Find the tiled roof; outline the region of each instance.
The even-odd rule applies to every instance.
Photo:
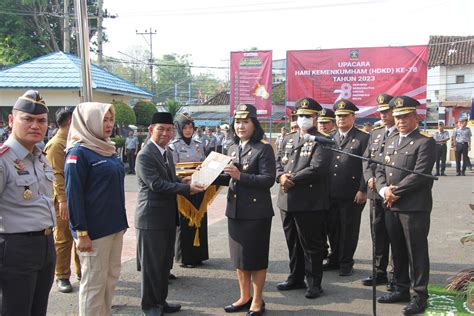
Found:
[[[229,105],[230,103],[230,92],[228,91],[222,91],[204,103],[202,104],[205,105]]]
[[[80,60],[77,56],[60,52],[55,52],[25,62],[0,71],[0,88],[19,88],[80,89],[81,85],[81,69]],[[152,97],[152,94],[109,72],[104,69],[92,64],[91,66],[92,86],[93,90],[100,90],[112,93],[146,97]]]
[[[474,36],[430,36],[429,45],[429,56],[428,67],[433,67],[441,65],[446,65],[448,66],[453,65],[474,64]]]

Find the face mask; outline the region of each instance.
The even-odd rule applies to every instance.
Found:
[[[302,117],[298,117],[297,119],[297,123],[299,127],[303,130],[308,130],[312,128],[313,126],[313,118]]]

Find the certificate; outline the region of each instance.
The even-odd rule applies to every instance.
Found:
[[[222,172],[224,168],[232,162],[234,158],[213,151],[209,155],[204,161],[201,165],[201,167],[199,170],[192,174],[191,182],[194,183],[204,185],[206,189]]]

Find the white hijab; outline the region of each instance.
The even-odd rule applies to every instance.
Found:
[[[103,156],[113,156],[116,152],[115,143],[110,140],[110,138],[104,138],[103,133],[103,121],[106,114],[109,110],[115,117],[115,111],[113,105],[109,104],[93,102],[85,102],[77,105],[73,113],[71,124],[67,139],[66,151],[73,147],[77,143]]]

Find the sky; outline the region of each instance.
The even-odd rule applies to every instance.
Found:
[[[474,35],[474,0],[210,0],[132,0],[104,0],[104,7],[111,14],[119,16],[114,19],[105,19],[104,24],[109,41],[103,48],[104,55],[121,59],[126,58],[123,54],[138,46],[148,49],[149,36],[144,37],[135,33],[151,29],[157,33],[153,38],[153,53],[155,57],[173,53],[181,55],[188,54],[193,65],[211,67],[228,67],[230,52],[250,49],[255,47],[261,50],[273,50],[273,59],[285,58],[287,50],[299,50],[414,45],[428,44],[429,35],[450,35],[455,36]],[[213,68],[194,68],[192,72],[210,72],[223,79],[226,75],[226,71]]]

